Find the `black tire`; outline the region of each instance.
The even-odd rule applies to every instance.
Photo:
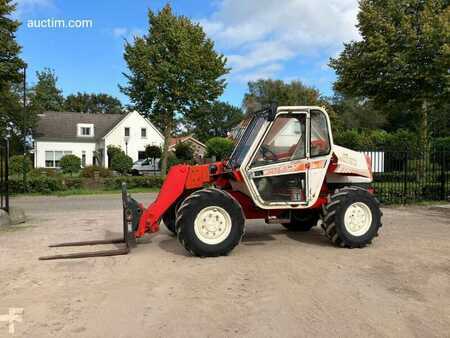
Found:
[[[184,200],[178,210],[176,224],[177,236],[179,241],[192,255],[203,257],[214,257],[228,254],[241,240],[244,233],[245,219],[241,206],[231,195],[221,190],[213,188],[208,188],[197,191],[193,193]],[[200,212],[209,207],[217,207],[225,211],[231,221],[228,235],[218,243],[209,244],[204,241],[196,234],[195,227],[195,221]],[[223,231],[219,227],[218,231]]]
[[[320,212],[313,212],[306,210],[302,211],[293,211],[291,215],[291,221],[288,223],[281,223],[287,230],[292,231],[304,232],[309,231],[312,227],[316,226],[318,221],[320,217]]]
[[[322,224],[326,236],[336,245],[341,247],[356,248],[363,247],[371,243],[372,239],[378,235],[379,228],[382,226],[381,221],[382,212],[379,207],[379,202],[373,195],[363,188],[355,186],[351,186],[337,190],[331,195],[329,203],[324,207],[324,216]],[[352,205],[358,202],[364,204],[370,211],[372,219],[369,227],[365,232],[357,235],[351,234],[347,228],[344,220],[347,209]]]
[[[172,234],[176,235],[176,217],[177,211],[183,201],[185,197],[186,196],[182,196],[174,203],[173,203],[171,207],[163,214],[162,219],[166,227]]]

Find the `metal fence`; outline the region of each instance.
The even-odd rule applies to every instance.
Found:
[[[376,194],[382,203],[389,204],[395,203],[402,204],[428,200],[429,201],[450,200],[450,149],[430,149],[426,151],[410,150],[375,150],[363,152],[372,159],[372,170],[374,178],[373,186]]]
[[[8,212],[9,212],[9,185],[8,181],[9,171],[9,143],[4,140],[0,140],[0,208]]]

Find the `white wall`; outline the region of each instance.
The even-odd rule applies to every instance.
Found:
[[[106,150],[109,145],[113,145],[118,146],[130,156],[134,162],[138,160],[138,151],[144,151],[147,145],[153,145],[162,146],[164,141],[163,137],[149,121],[143,117],[137,112],[131,112],[108,134],[106,136],[104,140],[105,144],[104,149]],[[124,137],[125,135],[125,127],[130,127],[130,135],[127,146],[126,146]],[[141,135],[141,128],[147,128],[147,137],[142,139]],[[108,164],[107,154],[105,154],[105,166],[109,165]]]
[[[95,143],[73,142],[61,142],[39,141],[35,141],[35,146],[34,150],[35,158],[35,168],[45,168],[45,151],[71,151],[73,155],[75,155],[81,159],[82,157],[82,152],[85,151],[86,153],[86,165],[92,165],[93,155],[94,150],[95,152]]]

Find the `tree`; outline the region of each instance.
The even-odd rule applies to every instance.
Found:
[[[101,93],[99,94],[94,94],[82,93],[78,92],[77,94],[72,94],[67,96],[64,103],[64,109],[68,111],[76,112],[91,113],[114,114],[123,114],[124,108],[120,100],[110,95]]]
[[[75,155],[71,154],[62,157],[60,161],[60,166],[63,172],[66,173],[70,173],[71,175],[80,171],[81,166],[81,162],[80,158]]]
[[[175,146],[175,155],[177,159],[185,161],[192,161],[192,160],[194,156],[194,151],[191,146],[188,142],[178,142]]]
[[[243,102],[243,106],[247,112],[255,111],[273,104],[285,106],[291,105],[292,106],[302,106],[309,105],[324,106],[329,114],[334,129],[339,128],[339,122],[336,118],[333,108],[329,101],[316,89],[305,85],[298,81],[294,81],[287,83],[281,80],[263,79],[262,79],[248,83],[248,93],[245,94]]]
[[[23,173],[25,167],[25,172],[29,172],[32,168],[32,163],[29,157],[28,156],[18,155],[14,155],[16,156],[11,156],[9,160],[9,170],[10,174],[15,175],[19,175]]]
[[[194,134],[196,138],[203,142],[204,142],[213,137],[226,137],[228,132],[243,119],[243,113],[241,109],[224,102],[215,101],[212,103],[203,105],[197,109],[192,110],[187,116],[187,123],[185,126],[190,132]]]
[[[420,132],[422,145],[427,144],[429,112],[437,105],[448,102],[450,92],[449,88],[450,80],[448,73],[450,66],[450,9],[447,0],[387,0],[381,1],[361,0],[358,18],[358,26],[362,39],[361,41],[346,43],[343,52],[336,58],[330,60],[330,66],[336,71],[338,78],[334,85],[336,90],[347,95],[372,99],[376,106],[391,113],[388,118],[399,116],[398,120],[407,121],[412,118],[420,122],[415,125]]]
[[[19,85],[22,83],[23,77],[21,70],[24,66],[24,62],[19,56],[21,48],[15,39],[15,34],[20,24],[17,20],[12,20],[11,15],[14,11],[16,6],[12,0],[0,1],[0,137],[3,137],[6,130],[6,125],[9,121],[15,126],[22,130],[23,126],[22,119],[22,109],[20,104],[19,89]]]
[[[331,103],[337,119],[338,119],[344,130],[349,129],[374,129],[382,127],[386,125],[386,118],[385,113],[377,109],[374,105],[372,101],[337,94],[333,98]]]
[[[38,80],[36,84],[32,87],[29,94],[30,104],[33,110],[39,113],[46,111],[62,111],[63,107],[64,99],[62,92],[57,86],[57,81],[58,79],[54,71],[46,67],[42,72],[37,71],[36,74]]]
[[[214,156],[218,161],[223,160],[229,157],[231,154],[234,148],[234,142],[229,139],[221,137],[214,137],[207,141],[206,145],[207,147],[207,157],[212,157]]]
[[[132,158],[128,156],[123,152],[118,152],[118,153],[114,155],[111,161],[111,165],[112,169],[122,174],[123,175],[130,171],[132,167],[133,163],[133,162]]]
[[[147,145],[145,148],[145,155],[149,158],[155,159],[156,158],[160,158],[162,154],[161,149],[160,147],[153,145]]]
[[[175,16],[172,12],[170,5],[166,5],[159,13],[148,11],[149,25],[148,33],[142,37],[136,37],[133,42],[126,42],[125,47],[124,57],[129,69],[129,74],[124,74],[128,81],[127,86],[119,88],[129,97],[135,108],[153,121],[163,132],[165,140],[163,150],[161,171],[165,173],[167,168],[168,148],[170,136],[177,123],[177,119],[206,103],[213,101],[222,94],[226,84],[223,77],[229,70],[225,67],[226,59],[222,54],[217,54],[214,49],[214,44],[211,39],[207,38],[201,26],[191,22],[186,16]]]

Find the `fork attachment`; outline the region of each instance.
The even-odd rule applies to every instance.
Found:
[[[49,245],[49,247],[62,247],[83,246],[87,246],[107,244],[124,244],[123,248],[108,250],[74,253],[55,255],[39,257],[39,260],[45,260],[68,259],[93,257],[112,256],[128,254],[131,250],[131,248],[136,246],[135,232],[138,228],[139,220],[143,210],[143,208],[139,203],[128,195],[126,183],[122,183],[123,220],[123,237],[114,239],[71,242],[61,243]]]

